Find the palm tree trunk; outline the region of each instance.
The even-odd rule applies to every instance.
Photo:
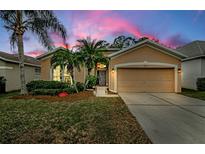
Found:
[[[71,80],[71,85],[73,85],[74,81],[73,83],[74,79],[74,73],[73,69],[75,68],[71,68],[69,72],[70,72]]]
[[[64,67],[60,67],[60,81],[63,82],[64,82]]]
[[[21,29],[22,19],[22,15],[21,11],[17,11],[17,22],[18,28],[16,34],[17,32],[17,43],[18,47],[19,61],[20,74],[21,88],[21,94],[23,95],[27,94],[26,85],[25,75],[24,62],[24,53],[23,38],[23,33]]]
[[[97,67],[95,65],[94,70],[94,76],[97,76]]]
[[[65,68],[63,66],[62,71],[62,75],[61,73],[62,77],[62,82],[66,81],[65,80],[64,74]]]
[[[88,68],[88,75],[90,75],[92,69]]]

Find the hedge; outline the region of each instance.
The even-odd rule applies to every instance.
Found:
[[[50,81],[36,80],[37,81],[32,81],[26,84],[27,90],[30,92],[37,89],[64,89],[69,87],[70,86],[66,83],[57,81]]]
[[[36,89],[32,91],[31,94],[34,95],[48,95],[55,96],[59,94],[61,91],[62,93],[62,89]]]
[[[66,92],[70,94],[76,93],[76,90],[74,86],[72,85],[68,85],[67,83],[56,81],[48,81],[38,80],[36,81],[32,81],[30,82],[26,85],[29,92],[33,95],[50,95],[54,96],[59,94],[61,92]],[[84,84],[79,82],[78,83],[77,81],[76,86],[79,92],[84,90]]]
[[[205,91],[205,78],[197,78],[197,84],[196,82],[197,86],[197,89],[200,91]]]
[[[72,87],[68,87],[70,88],[62,89],[36,89],[30,92],[32,95],[48,95],[55,96],[62,92],[68,92],[66,93],[71,94],[76,93],[76,90]]]

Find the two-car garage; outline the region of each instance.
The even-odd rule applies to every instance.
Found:
[[[174,69],[172,68],[119,68],[117,71],[117,91],[120,92],[174,92]]]
[[[185,56],[172,49],[164,47],[164,46],[157,43],[149,40],[144,41],[140,42],[134,46],[117,52],[109,55],[110,60],[109,63],[109,90],[115,92],[181,92],[181,60]]]

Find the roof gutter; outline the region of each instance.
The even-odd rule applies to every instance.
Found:
[[[181,61],[184,61],[182,62],[187,61],[200,58],[205,58],[205,55],[199,55],[201,56],[197,56],[186,58]]]

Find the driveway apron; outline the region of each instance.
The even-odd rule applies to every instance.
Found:
[[[136,117],[137,120],[141,125],[153,143],[162,143],[160,144],[167,143],[205,143],[205,101],[184,96],[179,94],[171,93],[119,93],[120,97],[124,100],[132,114]]]

